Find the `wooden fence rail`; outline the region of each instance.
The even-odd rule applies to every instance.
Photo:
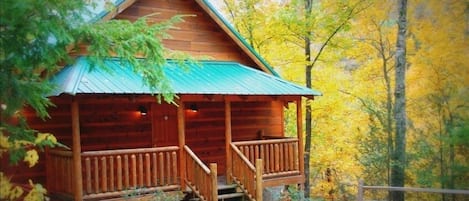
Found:
[[[185,172],[187,185],[192,189],[194,193],[196,193],[201,200],[208,201],[212,201],[217,200],[218,195],[217,188],[217,165],[214,163],[210,164],[210,169],[197,157],[187,145],[185,145],[184,148],[186,168]]]
[[[256,159],[263,159],[263,174],[265,178],[271,177],[282,176],[290,174],[299,174],[299,165],[298,142],[298,138],[285,138],[283,139],[257,140],[251,141],[234,142],[233,144],[237,146],[239,149],[247,158],[252,164],[255,164]]]
[[[360,180],[359,183],[358,188],[357,201],[364,201],[364,191],[367,190],[378,190],[393,191],[414,192],[436,193],[443,194],[450,194],[465,195],[469,195],[469,190],[465,190],[445,189],[425,188],[407,187],[402,187],[382,186],[365,186],[363,180]]]

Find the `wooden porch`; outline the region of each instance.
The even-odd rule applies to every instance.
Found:
[[[224,132],[225,147],[224,172],[219,172],[218,163],[206,163],[193,151],[193,147],[186,143],[185,115],[184,102],[177,108],[177,145],[173,146],[87,151],[81,151],[78,101],[74,99],[71,104],[72,122],[72,138],[73,144],[71,150],[48,150],[46,167],[47,189],[58,198],[66,200],[100,200],[138,193],[140,194],[153,193],[159,190],[164,191],[185,190],[189,188],[202,200],[218,200],[217,183],[217,177],[221,175],[225,176],[228,184],[235,183],[249,200],[262,200],[262,191],[264,187],[304,183],[302,135],[296,138],[259,136],[259,140],[252,140],[232,141],[232,118],[231,101],[224,101]],[[297,130],[301,132],[301,99],[296,100],[297,108]]]
[[[217,169],[215,163],[206,165],[196,156],[188,146],[184,146],[182,158],[178,146],[168,146],[167,147],[127,149],[115,150],[87,151],[80,154],[81,172],[82,178],[77,178],[73,166],[73,151],[54,149],[48,151],[47,160],[47,189],[55,194],[55,198],[67,200],[72,200],[76,197],[75,190],[80,179],[82,183],[82,200],[97,200],[113,198],[134,194],[146,194],[158,191],[166,191],[183,190],[187,186],[203,200],[217,200]],[[262,191],[263,187],[302,183],[304,179],[300,169],[298,150],[298,139],[292,138],[234,142],[230,144],[231,150],[231,172],[227,182],[235,182],[250,200],[262,200]],[[179,161],[184,158],[182,165]],[[181,166],[186,168],[181,171]]]

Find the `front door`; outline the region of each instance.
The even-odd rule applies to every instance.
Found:
[[[152,143],[154,147],[173,146],[177,146],[178,144],[177,118],[177,107],[173,105],[165,103],[157,104],[159,103],[154,103],[151,108],[152,114],[153,143]]]

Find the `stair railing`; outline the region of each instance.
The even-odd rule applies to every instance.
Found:
[[[232,175],[230,175],[243,191],[249,198],[251,200],[262,200],[262,192],[263,188],[262,184],[263,166],[262,159],[257,159],[255,167],[234,144],[230,142],[232,165]]]
[[[185,179],[186,183],[197,196],[202,200],[209,201],[213,201],[217,200],[218,195],[217,188],[217,163],[211,163],[209,168],[199,159],[187,145],[185,145],[184,150],[186,167],[185,172],[186,177]]]

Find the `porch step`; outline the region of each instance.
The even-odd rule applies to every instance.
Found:
[[[218,200],[221,201],[243,201],[244,199],[244,193],[238,192],[234,192],[236,193],[232,193],[226,194],[218,195]]]
[[[218,187],[218,193],[219,195],[224,194],[234,193],[237,192],[237,184],[227,184],[229,185],[223,184],[219,184]]]
[[[218,196],[217,200],[220,201],[241,201],[248,200],[243,193],[239,191],[238,186],[237,184],[227,184],[223,183],[226,181],[222,181],[218,183],[217,190],[218,192]],[[195,196],[193,192],[189,190],[185,192],[186,196],[183,200],[186,201],[200,201],[200,199]]]
[[[239,193],[237,188],[238,188],[237,184],[231,184],[227,185],[223,184],[218,186],[218,200],[221,201],[243,201],[244,199],[244,193],[240,192]]]

